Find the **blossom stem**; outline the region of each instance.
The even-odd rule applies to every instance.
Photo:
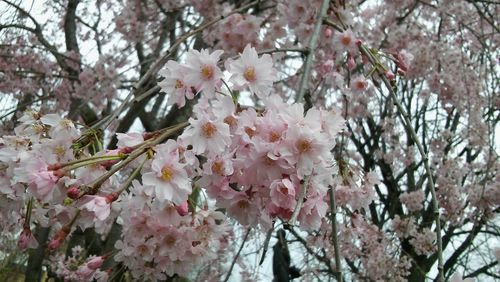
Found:
[[[289,48],[276,48],[264,50],[257,52],[259,54],[257,55],[270,54],[282,52],[291,52],[308,53],[308,51],[306,48],[302,48],[293,47]],[[239,54],[234,56],[230,59],[234,60],[238,59],[241,55],[242,54]],[[220,65],[224,64],[221,62],[219,62]]]
[[[158,144],[171,135],[179,130],[184,128],[190,123],[184,122],[174,126],[170,127],[159,135],[145,142],[130,154],[121,162],[112,167],[108,172],[101,176],[97,179],[88,187],[91,192],[98,190],[101,185],[109,178],[118,171],[140,156],[146,152],[148,148]]]
[[[325,19],[323,20],[324,24],[325,24],[332,27],[336,30],[340,32],[344,32],[344,29],[341,27],[336,23],[328,19]]]
[[[118,195],[120,194],[128,188],[132,182],[136,177],[139,173],[143,167],[145,163],[148,159],[146,157],[141,163],[132,173],[122,185],[118,191],[117,190]]]
[[[319,11],[317,17],[313,32],[310,38],[309,44],[307,48],[307,56],[306,61],[304,66],[304,70],[299,86],[299,90],[297,93],[295,100],[297,103],[301,103],[308,88],[308,83],[310,74],[312,69],[313,61],[313,51],[316,49],[321,28],[322,23],[327,11],[329,6],[330,0],[323,0]]]
[[[31,196],[27,204],[26,211],[24,226],[25,227],[29,228],[30,226],[31,216],[33,205],[33,199]]]
[[[84,166],[101,162],[115,160],[121,160],[126,158],[126,154],[118,154],[120,155],[102,156],[93,156],[83,159],[76,160],[65,163],[60,165],[60,168],[66,168],[67,170],[71,170]]]
[[[66,225],[70,228],[71,230],[71,228],[76,221],[78,217],[79,216],[81,211],[78,209],[75,214],[72,218],[70,222]]]
[[[396,94],[393,89],[390,82],[381,70],[377,68],[379,75],[389,92],[390,96],[397,108],[403,126],[407,129],[416,145],[421,156],[427,176],[432,199],[432,205],[436,227],[436,236],[438,251],[438,274],[437,281],[441,282],[444,281],[443,264],[443,255],[441,231],[441,227],[439,207],[435,190],[435,186],[431,169],[429,163],[429,159],[414,129],[411,124],[408,114],[403,107],[401,103],[397,98]],[[360,45],[359,50],[367,57],[371,64],[377,67],[377,66],[382,65],[364,45]]]
[[[151,95],[156,93],[157,92],[161,90],[161,87],[158,85],[157,85],[143,93],[135,98],[134,98],[133,102],[136,103],[140,102],[141,101]]]
[[[232,97],[233,101],[237,101],[237,96],[236,98],[233,92],[229,86],[224,79],[221,79],[221,80],[230,93],[231,97]]]

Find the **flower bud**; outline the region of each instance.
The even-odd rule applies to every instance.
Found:
[[[93,258],[87,262],[87,266],[89,269],[96,270],[101,267],[105,259],[103,256],[99,256],[94,258]]]
[[[79,189],[75,186],[71,186],[67,191],[67,194],[68,198],[75,200],[79,198],[80,194],[80,193]]]
[[[327,28],[326,30],[325,28],[324,35],[326,38],[330,38],[331,37],[333,33],[331,29],[329,28]]]
[[[186,201],[184,202],[180,205],[176,206],[176,209],[178,213],[180,216],[184,216],[188,214],[189,213],[188,202]]]

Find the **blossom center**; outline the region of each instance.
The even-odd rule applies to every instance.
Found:
[[[237,202],[237,206],[241,209],[246,209],[250,207],[248,206],[250,206],[248,202],[244,200],[239,200],[241,201]]]
[[[253,137],[256,133],[257,132],[253,129],[249,127],[245,127],[244,130],[250,138]]]
[[[352,39],[351,38],[351,37],[347,35],[343,35],[341,39],[341,43],[346,46],[350,44]]]
[[[171,168],[167,166],[166,166],[162,168],[161,172],[161,176],[162,180],[166,181],[170,181],[171,180],[173,176],[173,172]]]
[[[281,186],[278,190],[282,193],[281,194],[287,195],[288,194],[288,190],[285,186]]]
[[[33,124],[32,127],[37,134],[40,134],[44,132],[44,128],[43,125],[37,124]]]
[[[274,142],[278,141],[281,137],[281,134],[275,131],[271,131],[269,135],[269,138],[270,142]]]
[[[218,161],[220,162],[215,162],[213,163],[211,168],[212,170],[212,172],[222,175],[223,173],[223,166],[222,162]]]
[[[66,151],[66,149],[61,145],[56,145],[54,149],[54,153],[59,157],[65,156],[64,155]]]
[[[255,69],[252,65],[251,67],[247,67],[244,72],[243,75],[246,80],[250,82],[254,82],[256,79],[256,74]]]
[[[355,84],[357,89],[360,90],[362,90],[366,88],[366,83],[363,81],[357,81]]]
[[[237,119],[235,117],[231,116],[227,116],[224,120],[225,123],[232,127],[237,125]]]
[[[204,65],[203,67],[202,65],[201,72],[202,78],[205,80],[211,80],[213,78],[214,72],[213,67],[208,65]]]
[[[217,130],[214,124],[210,122],[206,122],[208,123],[203,124],[201,128],[202,133],[204,137],[209,138],[213,137],[217,131]]]
[[[177,79],[175,83],[175,89],[180,89],[184,87],[184,85],[182,81],[178,79]]]
[[[172,235],[168,235],[164,238],[163,242],[164,240],[165,245],[169,246],[170,247],[174,246],[176,242],[176,237]]]
[[[60,123],[63,127],[68,129],[72,127],[72,121],[68,119],[64,118],[66,119],[62,119]]]
[[[303,139],[299,139],[296,144],[297,148],[300,153],[304,153],[310,151],[311,147],[311,142],[309,140]]]

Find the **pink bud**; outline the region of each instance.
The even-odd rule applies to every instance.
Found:
[[[36,239],[33,235],[29,227],[24,227],[24,228],[21,234],[17,243],[18,247],[22,250],[24,250],[27,248],[31,248],[33,249],[38,247],[38,243]]]
[[[50,250],[54,250],[58,248],[59,248],[62,243],[62,240],[57,240],[59,239],[55,238],[53,239],[49,242],[48,247]]]
[[[57,231],[53,238],[48,245],[48,246],[50,250],[54,250],[60,247],[60,246],[70,231],[70,227],[66,226],[64,226],[59,230]]]
[[[61,164],[57,163],[55,164],[51,164],[47,166],[47,170],[50,171],[55,170],[59,170],[61,168]]]
[[[350,71],[351,71],[356,67],[356,63],[353,57],[349,55],[347,62],[347,66]]]
[[[76,186],[74,186],[70,187],[67,191],[67,195],[70,199],[74,199],[74,200],[78,199],[80,195],[80,191],[79,190]]]
[[[180,216],[184,216],[188,214],[189,212],[188,203],[187,201],[185,202],[180,205],[176,206],[176,209],[178,213]]]
[[[113,202],[117,200],[119,196],[120,195],[116,192],[114,192],[110,193],[110,194],[106,196],[106,203],[108,203],[108,204]]]
[[[124,154],[128,154],[132,152],[135,149],[132,147],[122,147],[124,148],[120,148],[119,151],[120,152]]]
[[[386,71],[385,74],[386,77],[390,80],[396,79],[395,78],[395,74],[390,71]]]
[[[332,31],[330,28],[327,28],[326,30],[325,28],[324,35],[326,38],[330,38],[331,37],[333,32]]]
[[[96,269],[100,268],[103,263],[105,258],[103,256],[99,256],[94,258],[93,258],[87,263],[87,267],[93,270],[98,270]]]
[[[66,173],[65,170],[61,169],[59,169],[54,171],[53,172],[54,176],[55,176],[59,179],[63,177],[63,175],[64,177]]]

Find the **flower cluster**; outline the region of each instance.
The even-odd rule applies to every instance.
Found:
[[[176,104],[180,107],[185,106],[185,98],[189,99],[193,99],[195,95],[202,91],[206,97],[213,98],[215,92],[220,92],[222,81],[222,71],[218,66],[218,62],[223,51],[217,50],[212,53],[205,49],[200,51],[192,50],[187,53],[185,64],[180,64],[174,61],[168,61],[165,68],[159,72],[164,78],[159,84],[163,92],[169,94],[169,104]],[[273,67],[273,63],[271,57],[267,54],[263,55],[259,57],[255,49],[248,44],[244,49],[237,60],[228,59],[226,62],[226,68],[232,75],[229,81],[233,83],[235,90],[242,90],[247,88],[261,98],[267,97],[272,88],[272,84],[276,79],[276,71]]]
[[[73,281],[77,282],[94,281],[101,282],[108,281],[109,273],[100,269],[106,257],[100,256],[91,256],[87,257],[83,248],[79,246],[76,246],[71,249],[71,255],[66,257],[65,257],[64,253],[54,255],[49,258],[49,267],[57,276],[62,278],[66,281]]]
[[[275,96],[264,100],[265,110],[258,112],[252,108],[242,109],[237,107],[229,96],[219,96],[215,100],[202,99],[195,107],[196,116],[190,120],[190,125],[179,138],[181,143],[192,148],[193,153],[206,157],[206,161],[202,166],[200,186],[206,188],[208,195],[216,199],[219,207],[226,208],[229,214],[245,225],[253,225],[259,222],[268,225],[274,218],[289,219],[298,201],[304,200],[304,204],[298,218],[304,228],[317,228],[326,212],[327,204],[323,199],[334,174],[332,150],[335,145],[335,137],[343,126],[343,120],[337,112],[324,111],[313,108],[304,114],[302,104],[288,105]],[[305,200],[299,197],[301,189],[307,189]]]
[[[399,198],[402,203],[407,207],[410,212],[415,212],[421,210],[423,207],[423,203],[425,199],[425,196],[424,191],[420,190],[416,190],[418,191],[410,192],[406,192],[401,194]]]
[[[175,274],[187,275],[194,266],[214,258],[221,243],[225,241],[229,228],[226,224],[225,217],[221,212],[205,210],[199,210],[188,212],[185,205],[180,207],[169,202],[157,201],[153,195],[152,186],[144,186],[135,180],[130,193],[123,200],[127,208],[121,213],[120,217],[123,228],[121,240],[117,241],[115,246],[118,251],[115,260],[123,262],[130,270],[134,277],[146,280],[162,280]]]

